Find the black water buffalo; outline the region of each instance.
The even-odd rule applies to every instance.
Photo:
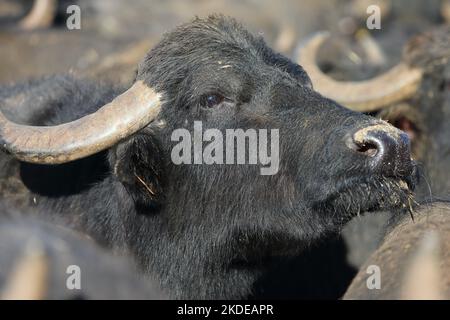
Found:
[[[69,77],[54,77],[1,89],[0,99],[4,116],[0,116],[0,145],[7,153],[0,158],[4,170],[2,182],[14,181],[16,188],[26,188],[31,193],[17,202],[54,212],[74,228],[82,230],[102,244],[132,253],[143,270],[155,276],[173,298],[235,298],[247,296],[253,283],[266,269],[273,258],[294,256],[322,237],[339,229],[354,216],[367,211],[388,210],[407,212],[415,179],[415,163],[411,160],[408,136],[387,123],[344,108],[314,91],[308,76],[301,67],[267,47],[262,38],[253,36],[233,20],[218,15],[205,19],[197,19],[166,34],[140,64],[133,86],[126,91]],[[279,130],[279,144],[274,134],[270,138],[272,158],[276,157],[275,146],[279,145],[279,164],[276,174],[261,175],[260,166],[249,164],[175,164],[172,156],[175,145],[172,136],[176,129],[184,129],[197,139],[193,121],[200,121],[204,129],[216,129],[216,134],[225,133],[227,129],[262,129]],[[11,189],[4,187],[1,197],[12,199]],[[198,150],[186,156],[197,158]]]
[[[0,204],[0,298],[5,299],[164,299],[164,295],[152,281],[139,274],[135,268],[126,257],[117,257],[100,248],[91,240],[63,226],[53,219],[47,221],[18,212]]]
[[[448,255],[450,243],[450,206],[448,202],[436,202],[420,207],[414,214],[414,220],[405,217],[390,224],[385,238],[380,246],[363,265],[344,296],[344,299],[450,299],[450,279],[448,272],[450,265],[450,259]]]

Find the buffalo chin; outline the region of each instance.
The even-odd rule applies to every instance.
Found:
[[[336,191],[327,197],[325,201],[316,202],[313,207],[315,211],[332,216],[332,223],[342,226],[356,216],[377,211],[388,211],[400,213],[406,213],[411,211],[414,200],[413,191],[416,182],[411,179],[407,181],[390,177],[371,177],[367,178],[349,179],[342,182]]]

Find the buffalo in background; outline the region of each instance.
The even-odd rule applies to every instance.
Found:
[[[154,282],[139,273],[129,258],[114,256],[96,244],[86,236],[82,236],[65,227],[63,223],[59,223],[53,219],[36,218],[36,212],[25,214],[0,203],[0,239],[1,243],[0,258],[0,299],[164,299],[165,296]],[[79,282],[74,281],[69,283],[79,288],[70,290],[67,285],[68,277],[78,271]],[[79,270],[71,269],[75,265]]]
[[[343,299],[413,299],[417,300],[424,299],[448,299],[450,295],[450,282],[447,274],[450,267],[449,251],[450,235],[450,207],[448,202],[435,202],[430,205],[422,207],[414,213],[414,220],[404,217],[390,223],[382,244],[366,261],[344,295]],[[379,288],[370,290],[367,284],[371,272],[367,272],[371,266],[379,267],[380,283]]]

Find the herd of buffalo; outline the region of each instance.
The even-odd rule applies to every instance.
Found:
[[[3,0],[0,9],[0,299],[257,299],[261,298],[352,299],[450,299],[450,24],[450,1],[337,0],[271,1],[170,1],[43,0],[27,1]],[[280,158],[276,174],[260,175],[260,167],[249,164],[181,164],[173,162],[173,133],[182,128],[196,139],[195,122],[219,135],[234,130],[277,130],[277,142],[272,134],[271,154]],[[68,31],[66,23],[71,5],[81,8],[81,29]],[[375,4],[381,15],[381,29],[367,30],[368,6]]]

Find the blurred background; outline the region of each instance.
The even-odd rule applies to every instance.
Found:
[[[449,2],[445,0],[290,0],[279,1],[259,0],[183,0],[131,0],[127,1],[109,0],[0,0],[0,85],[12,82],[54,73],[68,72],[127,83],[133,76],[133,70],[146,51],[154,45],[163,33],[182,23],[187,22],[197,16],[204,17],[213,13],[220,13],[234,17],[255,33],[260,33],[272,47],[292,58],[298,46],[314,32],[326,30],[332,32],[334,38],[322,50],[318,60],[325,70],[337,79],[351,78],[357,80],[368,78],[396,64],[401,56],[402,46],[408,38],[435,25],[444,23],[450,16]],[[40,25],[33,25],[28,17],[35,2],[47,3],[50,13]],[[368,30],[366,25],[368,5],[377,5],[381,12],[381,30]],[[66,24],[68,18],[67,7],[74,4],[81,8],[81,30],[68,30]]]

